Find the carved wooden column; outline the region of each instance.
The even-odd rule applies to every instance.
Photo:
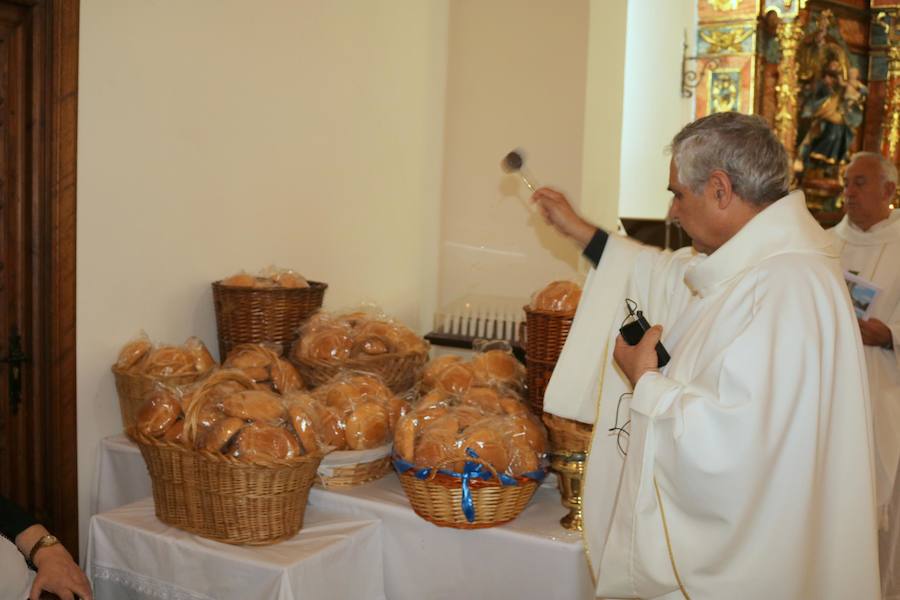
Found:
[[[796,118],[797,110],[797,97],[799,92],[798,81],[798,66],[796,60],[797,47],[804,34],[803,26],[796,20],[782,22],[778,27],[777,36],[781,49],[781,61],[778,67],[778,83],[775,88],[776,96],[775,133],[786,149],[791,160],[793,160],[796,148],[797,126]]]

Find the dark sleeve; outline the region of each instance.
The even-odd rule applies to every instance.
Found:
[[[598,264],[606,245],[609,236],[607,232],[602,229],[598,228],[596,232],[583,251],[583,255],[596,267]]]
[[[0,535],[14,542],[16,537],[23,531],[38,522],[32,516],[17,505],[3,496],[0,496]]]

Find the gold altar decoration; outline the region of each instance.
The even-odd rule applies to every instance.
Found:
[[[797,47],[803,35],[803,28],[797,22],[783,22],[778,26],[777,37],[781,50],[781,61],[778,66],[778,76],[779,82],[775,87],[777,112],[774,119],[776,135],[785,147],[791,160],[793,160],[797,133],[795,117],[797,110],[797,99],[799,91],[798,80],[798,66],[796,60]]]
[[[837,221],[843,182],[843,172],[851,154],[861,150],[880,151],[896,163],[900,162],[900,0],[698,0],[696,5],[698,18],[695,42],[696,71],[702,79],[693,97],[696,118],[728,109],[761,116],[770,123],[789,154],[794,175],[793,186],[804,189],[810,208],[824,226]]]
[[[558,486],[561,498],[561,502],[570,512],[560,519],[560,523],[566,530],[583,531],[583,501],[582,497],[584,473],[587,454],[574,452],[551,452],[550,468],[557,476]]]
[[[550,468],[556,474],[562,503],[569,511],[559,522],[563,527],[570,530],[583,531],[583,502],[582,498],[584,474],[588,455],[592,440],[593,426],[557,416],[549,413],[544,413],[542,419],[547,427],[550,443]]]
[[[709,5],[713,7],[715,10],[722,11],[727,11],[736,10],[738,7],[738,0],[708,0]]]
[[[742,52],[742,43],[755,33],[753,28],[747,27],[745,28],[737,28],[714,30],[700,30],[698,34],[702,40],[706,41],[710,45],[709,54],[715,54],[727,51],[738,53]]]

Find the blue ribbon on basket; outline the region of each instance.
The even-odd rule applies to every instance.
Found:
[[[466,460],[463,473],[441,469],[436,472],[461,479],[462,494],[461,507],[468,522],[472,523],[475,519],[474,503],[471,496],[470,481],[474,479],[488,480],[493,477],[492,472],[483,463]],[[415,477],[421,480],[429,479],[433,470],[431,467],[417,468],[412,464],[395,456],[393,461],[398,472],[402,474],[412,469]],[[546,469],[540,469],[520,475],[541,482],[546,476]],[[501,485],[518,485],[517,479],[503,473],[497,473]],[[472,448],[467,448],[466,453],[470,458],[479,459],[477,453]]]

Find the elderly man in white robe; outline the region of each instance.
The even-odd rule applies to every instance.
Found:
[[[879,539],[882,583],[882,591],[886,600],[900,600],[900,492],[896,477],[900,463],[900,210],[891,210],[897,187],[897,169],[888,159],[876,153],[860,152],[853,156],[845,174],[844,202],[847,212],[840,224],[828,231],[834,235],[844,271],[879,291],[868,312],[859,322],[865,352],[874,424],[877,501],[882,513]]]
[[[665,253],[598,230],[575,214],[564,195],[544,187],[532,196],[547,221],[583,245],[597,267],[590,272],[573,326],[545,395],[545,411],[595,425],[583,493],[586,552],[599,597],[713,600],[867,600],[880,598],[872,427],[860,335],[832,240],[810,216],[801,191],[788,193],[789,173],[785,151],[763,120],[733,112],[708,116],[685,127],[672,141],[669,188],[674,197],[670,211],[693,240],[693,247]],[[637,345],[630,346],[616,333],[624,320],[626,296],[655,324]],[[672,359],[660,369],[655,348],[661,339]],[[625,454],[619,448],[620,428],[630,429]]]

